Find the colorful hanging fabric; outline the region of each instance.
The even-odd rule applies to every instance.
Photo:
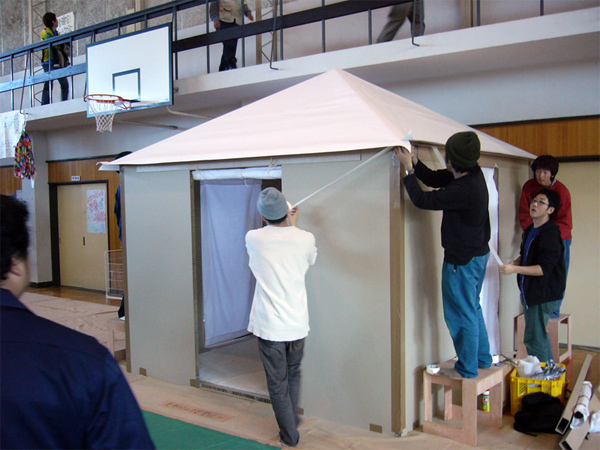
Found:
[[[20,138],[15,147],[14,175],[19,178],[24,179],[32,179],[36,172],[32,146],[32,142],[27,133],[23,130]]]

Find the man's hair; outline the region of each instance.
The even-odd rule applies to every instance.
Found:
[[[535,159],[532,164],[532,170],[534,174],[538,169],[547,170],[551,171],[551,178],[553,181],[559,169],[559,164],[557,160],[553,156],[549,155],[542,155]]]
[[[560,195],[556,192],[550,189],[541,189],[536,196],[541,194],[546,196],[548,200],[548,206],[554,208],[553,214],[550,214],[550,219],[553,220],[561,205],[561,200]]]
[[[463,173],[465,172],[470,173],[474,173],[478,170],[480,166],[476,164],[473,166],[468,168],[464,168],[458,165],[453,162],[448,160],[448,158],[446,158],[446,163],[451,162],[453,168],[455,172],[459,173]]]
[[[287,219],[287,213],[286,215],[278,219],[273,220],[269,220],[265,218],[265,219],[267,222],[267,223],[275,225],[278,224],[282,223],[283,221]]]
[[[46,27],[51,28],[53,27],[53,21],[56,20],[57,20],[57,18],[55,14],[51,12],[46,12],[48,13],[45,13],[42,19],[43,21],[43,23]]]
[[[29,242],[29,234],[26,225],[28,217],[28,212],[24,203],[12,197],[1,195],[0,206],[1,240],[0,250],[1,254],[1,279],[5,280],[8,273],[12,265],[12,258],[27,259]]]

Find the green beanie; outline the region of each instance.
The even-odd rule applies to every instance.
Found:
[[[480,156],[480,142],[477,134],[471,131],[460,132],[451,136],[446,143],[445,147],[447,158],[448,160],[457,166],[464,169],[468,169],[475,166]]]

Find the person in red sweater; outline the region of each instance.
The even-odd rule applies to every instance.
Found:
[[[523,185],[519,208],[519,219],[521,227],[524,231],[532,222],[530,215],[530,205],[532,200],[542,189],[546,188],[559,193],[561,203],[561,207],[553,221],[560,227],[561,237],[564,242],[564,252],[567,274],[568,273],[570,258],[570,248],[572,240],[572,222],[571,199],[570,193],[566,186],[555,178],[559,168],[559,163],[552,155],[542,155],[533,161],[532,166],[532,170],[534,177],[529,180]],[[559,317],[562,299],[558,303],[557,308],[551,316],[553,318]]]

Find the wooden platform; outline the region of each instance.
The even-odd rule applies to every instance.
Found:
[[[423,429],[425,433],[446,437],[465,444],[477,446],[477,425],[493,426],[498,428],[502,427],[503,384],[504,372],[502,367],[493,366],[488,369],[479,369],[479,376],[475,378],[453,378],[437,374],[430,374],[424,371],[424,420]],[[444,386],[444,398],[443,421],[433,420],[433,388],[435,384]],[[490,390],[490,412],[477,410],[477,397],[486,390]],[[460,389],[462,393],[462,406],[453,404],[453,389]],[[440,365],[442,370],[454,367],[455,360],[449,360]],[[457,419],[457,427],[449,423],[452,419]]]
[[[125,332],[125,328],[126,326],[125,322],[117,318],[113,318],[106,321],[106,325],[108,336],[107,346],[109,350],[114,357],[117,361],[126,359],[126,350],[115,350],[115,332]]]

